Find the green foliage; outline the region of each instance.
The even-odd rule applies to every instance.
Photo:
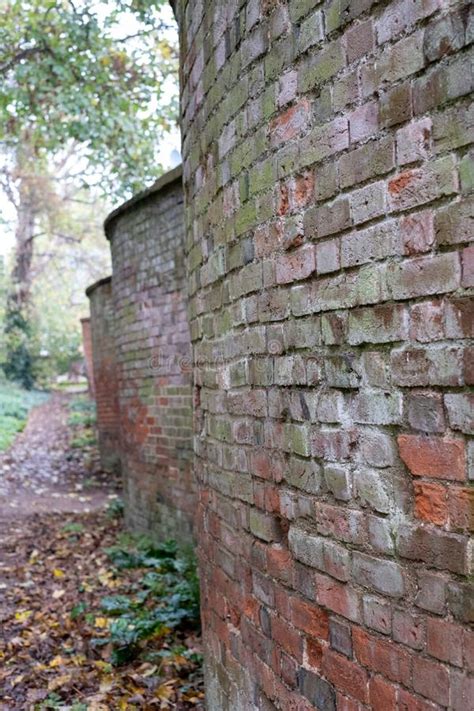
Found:
[[[95,641],[96,646],[112,644],[111,662],[115,665],[127,663],[137,655],[140,649],[140,643],[153,636],[163,634],[168,630],[183,627],[197,629],[199,625],[199,582],[195,559],[191,553],[180,551],[173,540],[158,545],[145,538],[140,538],[133,547],[119,545],[109,548],[107,552],[113,564],[120,569],[144,569],[140,581],[135,584],[128,595],[105,596],[101,603],[101,612],[114,619],[110,623],[108,636]]]
[[[157,148],[164,133],[176,122],[177,104],[176,80],[177,74],[177,56],[169,7],[167,22],[163,20],[166,4],[163,0],[136,0],[109,2],[104,13],[104,3],[82,0],[73,3],[56,0],[13,0],[2,7],[2,22],[0,26],[0,73],[3,79],[0,91],[0,140],[6,148],[14,149],[27,137],[39,155],[63,149],[72,142],[80,147],[87,162],[89,179],[99,172],[102,190],[120,197],[130,194],[157,177],[160,167],[157,163]]]
[[[26,391],[17,385],[7,382],[0,382],[0,451],[7,449],[13,441],[17,433],[21,431],[25,425],[29,410],[34,406],[43,403],[48,396],[47,394],[35,391]]]
[[[118,497],[113,499],[108,505],[106,512],[109,518],[113,519],[117,519],[123,517],[124,511],[124,505],[123,500]]]
[[[70,444],[72,448],[81,449],[87,448],[93,446],[98,442],[93,432],[86,431],[81,434],[75,437],[71,440]]]
[[[5,319],[4,332],[6,349],[5,360],[3,364],[3,371],[8,379],[19,384],[25,389],[29,390],[34,386],[33,360],[30,341],[31,337],[31,327],[29,322],[19,310],[7,307],[7,311]]]
[[[88,399],[88,397],[80,396],[72,400],[69,404],[69,409],[71,413],[68,419],[68,423],[74,434],[69,445],[73,448],[80,449],[91,447],[96,444],[95,424],[96,422],[96,409],[94,401]]]
[[[69,410],[74,413],[82,413],[86,415],[90,415],[95,414],[96,410],[95,401],[91,400],[86,397],[77,397],[69,403]]]

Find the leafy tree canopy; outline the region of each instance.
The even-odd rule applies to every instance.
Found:
[[[177,120],[177,54],[169,9],[165,0],[118,0],[102,2],[91,0],[0,0],[0,142],[5,152],[16,152],[26,143],[33,147],[37,159],[74,146],[78,157],[78,172],[90,182],[98,182],[103,191],[118,198],[125,197],[155,179],[161,170],[156,158],[159,141]]]

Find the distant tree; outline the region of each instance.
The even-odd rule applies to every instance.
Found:
[[[32,293],[33,260],[39,224],[52,210],[51,196],[59,194],[64,201],[65,189],[57,190],[58,178],[56,171],[63,161],[74,167],[69,179],[74,191],[83,186],[94,186],[112,200],[123,198],[155,179],[162,170],[157,158],[159,144],[177,118],[177,52],[170,27],[164,20],[165,0],[119,0],[104,2],[89,0],[0,0],[0,154],[4,161],[0,173],[1,186],[16,210],[15,255],[11,275],[5,326],[7,337],[7,371],[11,377],[18,377],[17,365],[25,369],[24,385],[31,381],[31,366],[27,351],[31,330],[29,313]]]

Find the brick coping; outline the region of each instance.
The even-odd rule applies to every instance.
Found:
[[[104,229],[107,239],[111,240],[111,228],[112,224],[118,217],[127,212],[152,195],[158,193],[176,181],[182,179],[182,164],[159,177],[150,187],[137,193],[110,213],[106,218],[104,222]]]
[[[93,291],[94,291],[101,286],[108,284],[112,281],[112,276],[110,275],[107,277],[105,277],[98,280],[88,287],[86,288],[85,293],[87,297],[90,297]],[[85,319],[81,319],[81,321],[83,320]]]

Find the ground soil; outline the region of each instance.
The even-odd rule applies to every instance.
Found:
[[[203,709],[202,676],[200,666],[200,639],[193,629],[165,630],[158,638],[147,641],[142,655],[123,666],[115,667],[110,663],[111,646],[95,646],[95,638],[107,637],[110,621],[100,611],[104,595],[133,595],[140,583],[141,571],[118,571],[110,562],[107,549],[125,535],[122,519],[111,513],[109,504],[118,496],[117,480],[101,470],[97,447],[73,448],[70,443],[74,434],[68,424],[70,394],[54,394],[46,403],[32,410],[26,427],[8,451],[0,454],[0,711],[142,711],[158,709]]]

